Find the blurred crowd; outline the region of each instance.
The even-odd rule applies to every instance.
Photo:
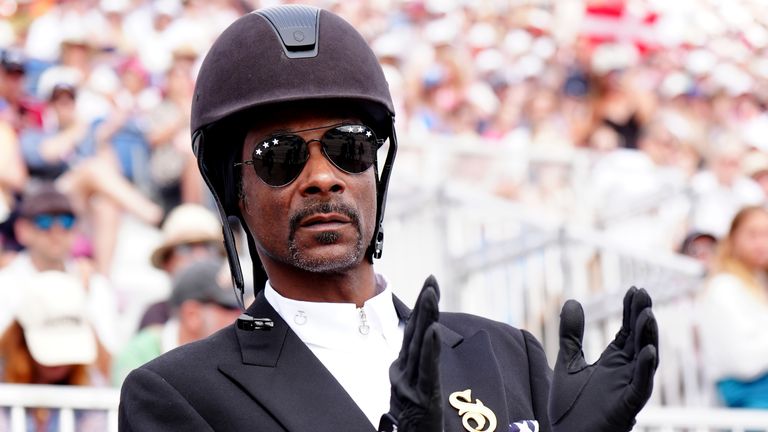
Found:
[[[768,15],[763,1],[555,0],[378,0],[366,1],[304,0],[338,12],[363,33],[383,65],[396,104],[397,126],[404,148],[451,147],[457,141],[474,145],[481,152],[513,157],[491,157],[497,176],[487,186],[488,191],[569,223],[582,223],[609,232],[641,248],[675,250],[704,261],[712,274],[736,272],[758,316],[766,317],[766,247],[759,243],[717,251],[738,234],[740,209],[765,206],[768,188]],[[179,344],[205,336],[237,315],[228,286],[218,224],[191,152],[188,118],[197,68],[214,38],[233,20],[252,9],[278,3],[271,0],[4,0],[0,2],[0,246],[0,325],[8,329],[0,342],[1,381],[117,385],[128,370]],[[125,216],[161,234],[142,259],[167,278],[167,299],[152,305],[136,319],[119,322],[131,290],[113,282]],[[768,363],[736,371],[724,369],[722,376],[743,383],[766,375]],[[46,300],[35,287],[56,284],[78,292],[61,301]],[[90,320],[96,330],[93,343],[74,343],[88,337],[79,317]],[[748,265],[724,265],[723,252]],[[40,411],[37,422],[55,421]],[[35,304],[35,315],[24,304]]]

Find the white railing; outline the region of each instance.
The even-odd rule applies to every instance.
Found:
[[[536,210],[516,202],[497,198],[491,192],[501,179],[517,176],[521,186],[534,186],[537,170],[555,167],[567,176],[567,186],[582,205],[579,194],[589,197],[594,154],[575,150],[566,158],[561,154],[528,148],[509,148],[501,144],[455,138],[431,137],[412,139],[403,137],[391,188],[385,227],[384,259],[376,266],[389,277],[396,293],[412,304],[421,286],[420,282],[430,273],[435,274],[442,288],[441,309],[473,313],[527,329],[540,339],[551,362],[557,356],[560,307],[568,297],[583,302],[586,318],[585,352],[588,362],[597,358],[621,325],[623,293],[632,285],[648,289],[654,300],[654,309],[660,328],[660,364],[651,405],[713,406],[715,388],[703,378],[705,371],[695,344],[694,299],[702,285],[704,269],[696,260],[650,246],[667,235],[645,242],[634,232],[623,234],[628,227],[641,226],[652,233],[673,225],[655,217],[687,200],[686,186],[675,183],[641,199],[625,200],[605,208],[593,208],[593,226],[576,223],[574,215]]]
[[[79,387],[73,386],[27,385],[9,384],[0,384],[0,425],[0,429],[10,427],[9,432],[27,432],[27,419],[26,410],[30,408],[47,408],[59,411],[59,432],[76,432],[76,411],[91,411],[103,413],[106,419],[104,423],[105,432],[114,432],[118,430],[117,412],[119,401],[119,390],[111,388]]]
[[[768,411],[758,410],[752,410],[701,408],[668,408],[650,407],[643,410],[638,417],[636,426],[632,431],[644,432],[768,432]]]
[[[61,410],[60,417],[60,432],[76,432],[74,410],[91,410],[104,412],[108,419],[105,431],[112,432],[117,431],[117,411],[120,392],[116,389],[30,385],[0,384],[0,410],[10,410],[11,414],[10,432],[23,432],[27,430],[25,422],[25,408],[41,407]],[[768,432],[768,411],[708,408],[660,407],[647,407],[638,415],[637,424],[632,431],[641,432],[720,432],[725,430],[731,432]],[[0,423],[0,429],[7,426]]]
[[[566,298],[575,298],[583,303],[587,320],[584,351],[589,362],[596,359],[621,326],[623,293],[632,285],[647,288],[654,300],[654,310],[661,328],[660,343],[661,362],[651,405],[712,406],[714,398],[712,385],[704,379],[704,368],[697,351],[693,310],[694,298],[703,281],[703,266],[696,261],[673,252],[639,250],[599,231],[567,226],[556,220],[546,220],[517,204],[451,185],[432,191],[393,192],[386,226],[384,269],[398,294],[405,292],[406,301],[413,301],[420,287],[419,282],[430,273],[437,274],[442,289],[441,308],[478,314],[530,330],[540,339],[551,362],[556,356],[558,347],[559,311]]]

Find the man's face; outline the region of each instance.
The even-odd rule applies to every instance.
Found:
[[[173,247],[163,262],[163,267],[171,276],[181,269],[193,262],[220,256],[220,244],[214,241],[200,241],[198,242],[188,242],[182,243]]]
[[[309,158],[299,176],[288,185],[277,187],[270,186],[260,179],[250,165],[242,165],[242,188],[240,208],[246,223],[255,240],[260,257],[268,273],[277,266],[285,265],[313,273],[341,273],[354,267],[363,261],[366,249],[372,237],[376,221],[376,186],[373,168],[358,174],[349,174],[338,169],[323,154],[320,142],[313,141],[308,144]],[[330,126],[341,123],[362,124],[346,116],[299,111],[287,111],[281,116],[274,116],[272,121],[260,123],[251,129],[245,140],[242,155],[242,161],[251,159],[255,147],[262,144],[271,134],[314,129],[296,133],[306,141],[320,139]]]
[[[20,243],[27,248],[30,254],[33,254],[47,261],[63,261],[70,257],[73,243],[75,239],[75,232],[73,226],[66,226],[56,219],[62,215],[55,214],[53,215],[40,215],[31,219],[21,218],[17,221],[15,226],[16,234]],[[49,225],[47,224],[41,225],[35,219],[41,216],[53,218],[54,222]]]
[[[17,70],[7,70],[4,68],[0,68],[0,82],[2,89],[2,96],[11,102],[15,103],[19,101],[23,95],[24,91],[24,72]]]

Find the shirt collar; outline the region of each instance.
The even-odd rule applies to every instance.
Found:
[[[354,303],[311,302],[290,299],[282,296],[267,282],[265,286],[264,295],[269,303],[304,343],[331,348],[340,348],[348,343],[350,339],[366,339],[378,336],[390,341],[397,341],[400,333],[398,317],[393,302],[392,292],[385,277],[377,274],[376,281],[378,294],[365,302],[362,308],[357,308]],[[368,334],[362,334],[361,325],[368,325]],[[361,309],[366,319],[361,318]]]

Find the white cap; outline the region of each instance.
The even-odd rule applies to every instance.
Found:
[[[34,275],[25,286],[20,286],[24,291],[24,297],[15,317],[23,329],[27,345],[34,360],[44,366],[91,364],[96,360],[97,352],[95,335],[87,319],[86,310],[86,293],[81,281],[72,275],[56,271],[46,271]]]

